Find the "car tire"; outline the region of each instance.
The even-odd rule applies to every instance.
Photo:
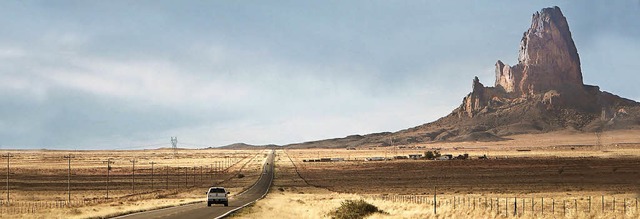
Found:
[[[224,206],[228,206],[228,202],[226,202],[225,201]]]

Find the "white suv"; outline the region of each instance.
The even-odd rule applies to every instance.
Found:
[[[224,206],[228,206],[228,199],[227,195],[230,193],[223,187],[211,187],[207,193],[207,206],[211,206],[211,204],[224,204]]]

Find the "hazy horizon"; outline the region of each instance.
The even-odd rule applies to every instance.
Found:
[[[498,60],[510,65],[516,64],[521,34],[530,27],[531,14],[545,7],[559,6],[567,19],[581,60],[584,82],[625,98],[640,100],[640,91],[636,83],[640,78],[640,0],[607,2],[599,1],[580,2],[566,1],[512,2],[417,1],[405,2],[375,1],[279,1],[273,2],[119,1],[97,2],[71,1],[20,1],[0,2],[0,132],[0,149],[121,149],[170,147],[170,136],[178,136],[180,147],[222,146],[240,142],[256,145],[276,144],[280,145],[360,134],[397,131],[433,121],[451,112],[471,90],[472,78],[477,75],[485,86],[494,86],[494,63]]]

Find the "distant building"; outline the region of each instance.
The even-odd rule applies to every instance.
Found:
[[[383,161],[386,159],[383,157],[368,157],[364,159],[367,161]]]

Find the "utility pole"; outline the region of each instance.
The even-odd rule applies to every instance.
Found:
[[[9,206],[10,202],[10,198],[9,200],[10,194],[9,184],[10,166],[10,158],[14,156],[12,155],[8,152],[7,155],[2,155],[2,157],[7,159],[7,164],[6,181],[6,189],[7,203]]]
[[[132,163],[132,194],[135,194],[135,163],[138,162],[134,159],[129,161]]]
[[[110,176],[111,164],[115,162],[112,161],[112,158],[108,158],[107,161],[104,161],[102,162],[107,164],[107,173],[106,190],[106,199],[110,198],[109,197],[109,188]]]
[[[64,156],[65,159],[68,159],[68,203],[70,204],[71,195],[70,194],[70,168],[71,170],[70,166],[70,162],[72,158],[75,158],[75,156],[72,156],[70,153],[68,156]]]
[[[188,186],[188,167],[184,167],[185,171],[185,188],[189,187]]]
[[[168,175],[169,170],[169,166],[167,165],[166,164],[165,174],[166,180],[165,178],[166,184],[165,189],[168,189],[169,181],[169,173]]]
[[[150,161],[151,167],[151,185],[153,191],[154,188],[154,164],[156,164],[156,163],[152,161],[151,163]]]

